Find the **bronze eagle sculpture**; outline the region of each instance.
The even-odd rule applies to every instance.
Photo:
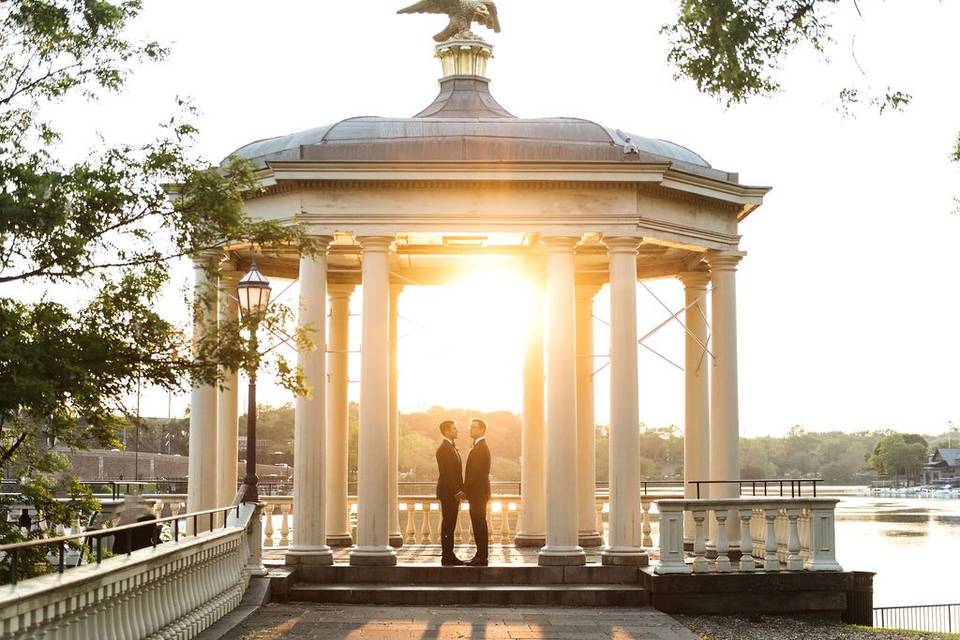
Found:
[[[474,22],[484,25],[498,34],[501,30],[495,3],[491,0],[423,0],[398,11],[399,14],[423,13],[440,14],[447,14],[450,19],[449,25],[442,31],[433,37],[438,42],[442,42],[459,37],[473,39],[474,37],[470,30]]]

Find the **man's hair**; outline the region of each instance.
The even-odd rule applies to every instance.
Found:
[[[443,420],[439,425],[439,429],[441,434],[445,436],[449,428],[455,426],[455,421],[451,420]]]
[[[473,422],[477,423],[480,427],[484,435],[487,429],[487,426],[485,421],[479,418],[473,418],[471,422]]]

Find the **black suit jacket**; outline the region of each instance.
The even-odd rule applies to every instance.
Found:
[[[466,466],[464,485],[464,491],[468,500],[473,501],[481,501],[488,500],[491,495],[490,481],[489,479],[491,460],[490,452],[485,439],[475,444],[468,456]]]
[[[444,439],[436,451],[436,458],[439,472],[437,486],[437,500],[452,500],[463,488],[464,484],[461,458],[457,450],[448,440]]]

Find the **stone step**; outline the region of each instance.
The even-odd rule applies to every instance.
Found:
[[[323,584],[421,584],[538,585],[578,585],[605,584],[636,585],[640,583],[640,571],[638,567],[597,565],[562,567],[546,567],[524,564],[503,564],[484,567],[443,567],[438,565],[402,564],[395,566],[301,566],[297,568],[297,582]]]
[[[609,607],[635,607],[650,604],[647,590],[637,585],[561,584],[526,585],[460,584],[317,584],[296,583],[288,594],[289,600],[320,603],[376,605],[439,606],[449,605],[558,606]]]

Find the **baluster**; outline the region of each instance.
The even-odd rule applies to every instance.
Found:
[[[647,547],[652,547],[653,543],[651,535],[652,529],[650,519],[651,500],[646,496],[641,499],[642,517],[642,546]]]
[[[276,505],[273,503],[266,503],[264,507],[264,534],[263,547],[273,547],[274,545],[273,537],[274,533],[273,518],[274,509]]]
[[[739,564],[740,571],[747,572],[752,572],[756,569],[755,561],[752,555],[753,551],[751,527],[751,523],[753,511],[752,507],[747,507],[738,509],[741,526],[741,556]]]
[[[439,505],[435,504],[431,504],[431,508],[428,521],[429,527],[429,544],[439,544],[439,531],[438,527],[440,516]]]
[[[603,501],[597,500],[595,507],[595,530],[599,532],[602,537],[604,532],[603,521]]]
[[[290,544],[290,534],[289,519],[291,507],[292,505],[288,503],[280,504],[281,518],[280,538],[279,545],[281,547],[288,547]]]
[[[714,509],[714,515],[717,525],[717,532],[716,549],[717,553],[716,564],[716,570],[719,572],[730,572],[732,568],[728,555],[729,547],[729,542],[727,538],[726,523],[729,513],[726,508]]]
[[[800,543],[798,527],[798,521],[800,514],[800,509],[797,507],[787,507],[786,512],[788,523],[788,544],[787,571],[798,571],[803,569],[803,560],[799,554],[800,548]]]
[[[420,503],[412,503],[407,503],[406,513],[407,519],[404,539],[407,544],[416,544],[416,531],[414,522],[414,518],[417,507],[421,507]]]
[[[507,545],[511,544],[509,537],[509,503],[505,501],[501,503],[499,530],[499,540],[502,545]]]
[[[707,510],[701,508],[692,510],[692,515],[695,525],[693,573],[704,573],[709,571],[709,564],[706,557],[706,526]]]
[[[764,507],[764,515],[766,523],[765,551],[764,566],[764,571],[779,571],[780,565],[777,555],[777,543],[775,531],[775,524],[779,509],[778,507]]]
[[[421,544],[431,544],[430,516],[431,512],[431,504],[427,502],[423,504],[421,518],[419,539]]]

